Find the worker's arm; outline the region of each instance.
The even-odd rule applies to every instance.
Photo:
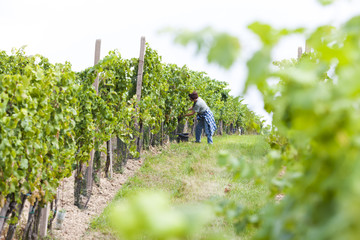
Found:
[[[191,112],[184,115],[185,116],[191,116],[195,114],[195,112],[191,107]],[[190,110],[190,109],[189,108],[189,110]]]

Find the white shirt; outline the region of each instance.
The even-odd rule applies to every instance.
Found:
[[[209,108],[205,102],[204,100],[199,97],[198,97],[196,102],[194,103],[193,108],[194,111],[201,114],[207,111]]]

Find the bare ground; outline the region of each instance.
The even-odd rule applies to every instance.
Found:
[[[86,239],[100,239],[96,237],[96,233],[88,235],[89,225],[92,218],[100,215],[104,209],[114,197],[121,187],[127,180],[130,177],[134,176],[135,172],[141,167],[143,160],[128,160],[126,165],[122,174],[114,173],[112,179],[108,179],[102,176],[100,180],[100,186],[93,185],[93,192],[90,200],[88,204],[88,209],[82,210],[74,205],[74,178],[73,176],[64,180],[60,186],[58,209],[65,209],[66,211],[65,219],[61,230],[55,228],[55,219],[53,225],[54,225],[51,236],[57,239],[65,240]]]

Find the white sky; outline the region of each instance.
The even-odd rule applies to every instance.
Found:
[[[190,69],[207,72],[209,76],[218,80],[229,82],[232,95],[237,95],[241,93],[246,77],[246,61],[252,52],[259,47],[259,41],[247,30],[246,26],[253,21],[262,21],[278,27],[305,27],[314,28],[322,24],[339,24],[353,16],[360,14],[360,0],[339,0],[331,6],[323,7],[314,0],[186,0],[179,1],[159,0],[28,0],[0,0],[0,50],[5,50],[10,53],[11,49],[27,45],[26,52],[30,54],[42,54],[53,62],[71,62],[75,71],[79,71],[92,65],[94,61],[94,49],[96,39],[102,39],[101,58],[105,56],[110,50],[118,49],[124,58],[139,57],[140,36],[145,36],[151,47],[156,50],[163,58],[163,62],[174,63],[180,66],[186,64]],[[239,37],[242,45],[242,55],[238,62],[229,70],[224,70],[214,65],[207,64],[204,56],[195,56],[193,47],[186,48],[174,44],[170,35],[159,35],[157,31],[168,26],[176,28],[187,28],[193,30],[198,30],[209,25],[220,31],[226,31]],[[274,58],[280,60],[286,58],[296,58],[298,46],[304,46],[304,36],[296,36],[280,43],[274,54]],[[245,100],[252,109],[269,120],[269,116],[264,112],[262,100],[256,89],[251,88],[245,96]]]

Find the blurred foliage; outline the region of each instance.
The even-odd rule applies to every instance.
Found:
[[[198,239],[197,235],[202,227],[206,224],[210,223],[214,217],[214,214],[211,207],[205,205],[173,207],[170,203],[170,196],[162,192],[140,192],[116,203],[110,212],[109,221],[116,234],[121,238],[130,240],[143,239]]]
[[[257,35],[262,42],[262,46],[247,63],[249,72],[245,87],[255,85],[263,95],[266,110],[273,115],[273,126],[268,139],[273,149],[268,156],[269,175],[260,176],[248,166],[245,160],[232,157],[228,154],[222,153],[219,158],[221,164],[236,172],[237,177],[251,177],[260,182],[267,183],[272,193],[269,197],[269,205],[257,213],[254,224],[258,229],[255,239],[357,239],[360,234],[360,225],[357,217],[360,213],[358,205],[360,177],[359,152],[360,113],[359,108],[360,85],[358,80],[360,76],[360,15],[350,19],[338,28],[326,25],[319,27],[308,35],[307,42],[312,50],[302,55],[300,59],[294,59],[272,62],[271,52],[284,37],[305,32],[304,29],[276,29],[267,24],[256,22],[249,25],[249,29]],[[241,210],[238,216],[246,220],[246,210]],[[274,200],[279,194],[286,195],[280,202]],[[247,206],[234,205],[232,209],[242,209]],[[322,4],[329,4],[334,1],[318,1]],[[270,82],[275,79],[279,82],[275,85]],[[251,221],[244,220],[251,225]],[[241,224],[241,229],[246,228]]]
[[[198,53],[202,52],[206,54],[209,63],[215,63],[227,69],[229,69],[237,59],[239,56],[241,47],[238,38],[224,32],[218,32],[211,28],[210,26],[199,31],[192,31],[185,29],[176,29],[168,28],[161,31],[163,33],[171,33],[176,35],[174,41],[184,46],[188,45],[192,43],[196,45],[196,48]]]
[[[359,236],[360,226],[353,216],[359,214],[358,207],[354,204],[359,195],[356,187],[360,181],[358,173],[359,167],[356,160],[359,153],[358,136],[360,128],[359,119],[359,96],[360,86],[357,79],[359,78],[360,17],[354,17],[338,29],[330,26],[322,26],[315,30],[308,38],[308,43],[312,49],[311,53],[306,53],[299,59],[291,64],[277,63],[279,68],[270,72],[260,81],[254,81],[249,76],[248,83],[257,85],[262,92],[273,115],[273,123],[277,130],[279,144],[274,144],[277,149],[277,153],[273,152],[269,159],[275,169],[286,167],[286,173],[280,178],[275,176],[271,187],[274,193],[281,191],[287,196],[279,204],[269,207],[263,216],[257,239],[355,239]],[[266,80],[271,77],[277,77],[280,81],[276,92],[271,91],[266,87]],[[281,140],[286,137],[287,143]],[[272,63],[267,61],[269,68]]]

